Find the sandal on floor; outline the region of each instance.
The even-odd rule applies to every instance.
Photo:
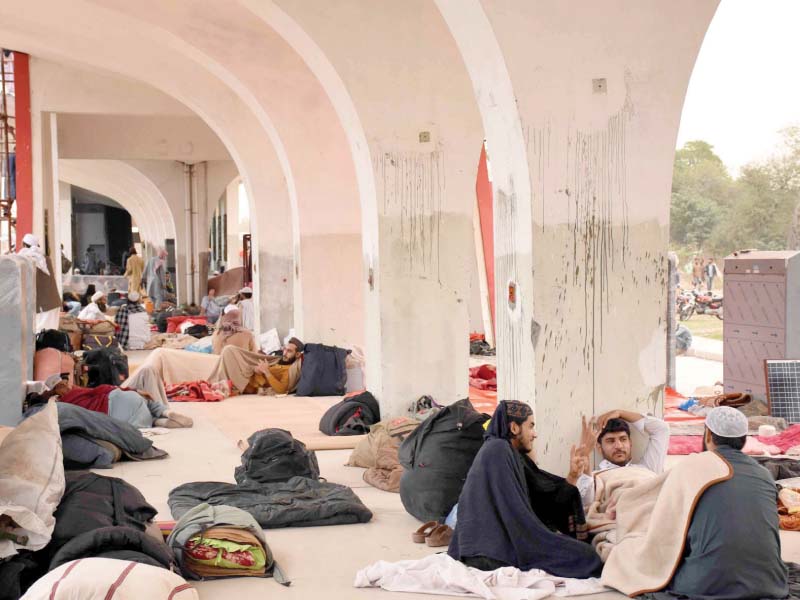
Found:
[[[421,526],[417,531],[412,534],[412,538],[413,542],[418,543],[425,543],[426,539],[436,528],[439,525],[437,521],[430,521]]]
[[[426,540],[426,544],[431,547],[436,547],[449,546],[453,533],[453,529],[446,525],[439,525],[429,535]]]

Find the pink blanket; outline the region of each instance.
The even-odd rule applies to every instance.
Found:
[[[703,436],[699,435],[689,435],[687,436],[671,436],[668,453],[670,455],[685,455],[702,452],[702,444]],[[774,436],[770,438],[761,438],[749,436],[743,449],[743,453],[754,456],[762,456],[767,454],[774,455],[780,454],[785,451],[780,446],[771,444],[773,440],[780,436]],[[770,443],[764,443],[763,440],[770,440]]]
[[[784,431],[774,436],[770,436],[766,437],[758,436],[757,439],[765,444],[778,447],[781,453],[784,453],[792,447],[800,445],[800,425],[795,424],[789,427]]]

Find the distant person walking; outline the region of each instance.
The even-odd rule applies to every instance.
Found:
[[[128,253],[129,255],[126,262],[126,269],[124,275],[128,280],[128,292],[139,292],[141,286],[142,276],[144,269],[144,262],[140,256],[139,257],[135,247],[131,247]]]
[[[694,290],[698,290],[703,283],[704,279],[704,273],[703,260],[699,256],[695,256],[693,260],[692,275],[692,285]]]
[[[92,246],[89,246],[86,251],[83,267],[83,273],[93,275],[98,274],[98,259],[94,249]]]
[[[156,310],[160,310],[162,302],[166,299],[166,264],[167,252],[161,247],[156,256],[151,257],[148,262],[145,271],[144,276],[146,283],[146,288],[147,294],[153,303]]]
[[[715,264],[715,260],[713,257],[708,259],[705,269],[706,282],[708,291],[711,292],[713,288],[714,279],[718,276],[719,272],[717,265]]]

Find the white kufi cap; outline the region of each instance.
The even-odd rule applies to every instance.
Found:
[[[749,429],[749,425],[747,417],[741,412],[735,408],[722,406],[714,408],[708,413],[705,423],[706,427],[713,433],[721,437],[738,438],[746,436]]]
[[[99,300],[103,298],[105,294],[101,291],[100,291],[95,292],[91,297],[91,301],[96,303]]]
[[[38,237],[31,233],[26,233],[23,238],[23,243],[24,243],[30,246],[38,246],[39,242]]]
[[[252,288],[248,286],[241,289],[240,289],[239,293],[247,294],[248,293],[252,294],[253,292]]]

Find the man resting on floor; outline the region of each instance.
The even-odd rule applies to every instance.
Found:
[[[662,473],[669,446],[670,427],[660,419],[625,410],[613,410],[588,423],[584,421],[582,444],[578,451],[584,455],[588,465],[588,459],[596,440],[596,447],[603,457],[596,472],[632,465],[645,468],[657,474]],[[593,474],[577,473],[571,470],[566,480],[577,486],[580,491],[584,509],[588,509],[594,500],[595,492]],[[632,426],[649,437],[648,443],[641,460],[637,463],[632,463],[630,428]]]
[[[450,556],[470,566],[483,570],[493,570],[506,566],[513,566],[522,570],[541,569],[559,577],[586,578],[599,575],[602,565],[598,556],[590,545],[577,539],[581,527],[585,527],[583,511],[577,489],[563,479],[540,470],[529,457],[536,436],[532,410],[528,404],[515,401],[500,401],[487,431],[486,438],[471,467],[459,499],[458,520],[448,551]]]
[[[291,338],[285,346],[281,357],[274,357],[255,352],[248,351],[234,346],[228,346],[223,349],[213,373],[206,380],[211,381],[230,380],[236,391],[241,394],[253,394],[262,391],[275,394],[283,394],[292,393],[296,388],[300,378],[301,356],[304,346],[302,342],[296,338]]]
[[[165,405],[150,398],[147,392],[134,390],[108,385],[102,385],[92,388],[73,386],[63,379],[49,391],[43,394],[44,400],[56,395],[59,401],[80,406],[86,409],[102,413],[140,429],[154,427],[181,428],[193,426],[192,419],[171,410]]]

